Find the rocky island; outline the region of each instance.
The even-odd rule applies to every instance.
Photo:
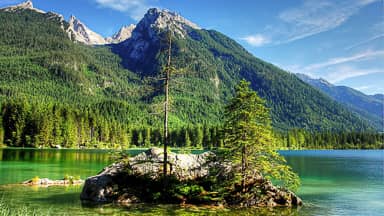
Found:
[[[169,174],[166,186],[164,184],[162,165],[163,161],[163,150],[159,148],[151,148],[134,157],[115,163],[103,169],[98,175],[87,178],[81,194],[81,200],[85,202],[93,202],[106,203],[115,202],[124,204],[139,203],[163,203],[188,204],[203,204],[223,206],[238,206],[242,207],[261,206],[285,206],[289,207],[302,205],[301,199],[292,192],[286,189],[274,186],[270,181],[266,179],[260,174],[255,174],[247,182],[246,191],[240,191],[238,185],[228,186],[221,188],[216,184],[223,183],[232,177],[234,169],[238,169],[237,167],[231,166],[231,162],[223,163],[218,160],[216,155],[212,152],[207,152],[200,154],[186,154],[168,153],[169,169]]]

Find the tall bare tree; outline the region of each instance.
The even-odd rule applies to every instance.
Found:
[[[172,36],[170,31],[168,31],[167,36],[168,41],[167,58],[167,65],[165,69],[164,86],[165,97],[164,106],[164,155],[163,172],[164,178],[167,174],[167,163],[168,165],[167,156],[168,156],[167,151],[168,146],[169,142],[168,120],[169,112],[169,85],[171,69],[171,58],[172,40]]]

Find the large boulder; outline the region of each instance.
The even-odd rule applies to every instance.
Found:
[[[121,194],[121,190],[128,191],[132,176],[145,176],[152,179],[159,179],[163,173],[163,149],[153,147],[129,159],[128,161],[115,163],[103,169],[98,175],[87,178],[84,185],[81,195],[81,199],[96,202],[110,202],[118,200],[124,202],[139,202],[138,198],[127,198],[127,193]],[[209,159],[211,157],[215,155],[211,152],[207,152],[200,154],[177,154],[169,151],[167,159],[169,163],[168,168],[168,173],[172,174],[182,181],[185,180],[192,180],[205,177],[209,174],[209,171],[213,164]]]
[[[211,152],[207,152],[200,154],[177,154],[169,151],[167,159],[168,163],[167,172],[176,176],[180,180],[191,180],[204,177],[208,175],[209,171],[213,164],[209,159],[215,155]],[[137,175],[149,175],[151,178],[156,179],[163,174],[163,162],[164,160],[163,149],[157,148],[150,148],[150,149],[132,158],[130,158],[129,162],[130,168],[133,173]]]
[[[145,193],[145,191],[153,191],[153,188],[161,188],[162,186],[158,180],[161,179],[163,172],[163,150],[159,148],[151,148],[146,151],[139,154],[125,161],[115,163],[103,169],[98,175],[90,177],[86,180],[81,195],[81,200],[95,202],[108,202],[135,203],[151,201]],[[215,154],[211,152],[207,152],[200,154],[178,154],[170,152],[167,157],[169,164],[166,171],[181,182],[201,181],[210,176],[212,170],[222,170],[219,174],[215,173],[216,178],[227,178],[233,174],[233,167],[228,163],[219,162],[214,160]],[[263,191],[262,196],[259,195],[261,194],[250,192],[252,194],[245,199],[241,198],[236,191],[224,201],[226,205],[249,206],[297,206],[302,204],[302,201],[291,191],[273,186],[271,182],[265,179],[259,174],[253,176],[247,190],[252,191]]]

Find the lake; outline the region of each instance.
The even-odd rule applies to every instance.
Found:
[[[274,209],[220,210],[203,207],[183,207],[172,205],[145,205],[119,206],[111,204],[96,206],[85,206],[81,204],[79,197],[81,190],[81,186],[58,187],[49,187],[45,188],[22,186],[15,184],[36,176],[54,179],[61,179],[66,174],[83,178],[96,174],[104,167],[113,161],[111,152],[104,150],[55,150],[33,149],[0,149],[0,199],[8,205],[13,207],[26,206],[31,209],[35,209],[51,215],[174,215],[189,215],[193,214],[202,215],[214,214],[227,215],[268,215],[272,214],[279,215],[383,215],[384,209],[384,150],[315,150],[281,151],[295,171],[299,173],[302,181],[302,185],[298,193],[306,204],[299,209],[292,209],[278,208]]]

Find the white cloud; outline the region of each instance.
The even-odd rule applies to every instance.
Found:
[[[333,69],[333,70],[337,72],[330,73],[325,76],[326,77],[324,78],[333,83],[337,83],[344,80],[355,77],[372,74],[380,73],[384,73],[384,70],[380,68],[357,68],[350,66],[341,66]]]
[[[148,8],[152,7],[150,6],[149,6],[146,0],[95,0],[98,5],[102,7],[109,8],[119,11],[123,12],[127,12],[132,19],[136,20],[140,20],[143,16]]]
[[[249,44],[256,47],[262,46],[269,43],[271,41],[268,38],[260,34],[255,34],[257,35],[251,35],[241,38],[241,39],[245,41]]]
[[[384,52],[383,50],[377,51],[373,51],[369,50],[364,52],[363,52],[355,54],[356,55],[340,57],[332,58],[324,62],[317,63],[306,66],[306,67],[302,69],[307,72],[311,72],[327,67],[345,63],[358,61],[365,60],[370,58],[374,58],[382,56],[384,57]]]

